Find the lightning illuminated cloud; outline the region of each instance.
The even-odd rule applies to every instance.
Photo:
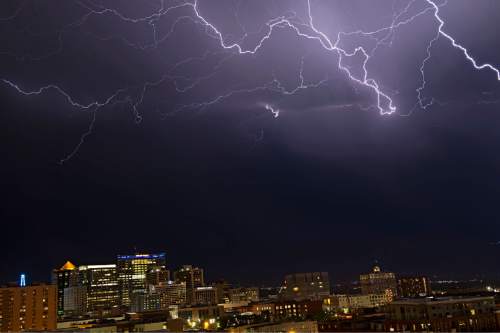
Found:
[[[86,13],[59,31],[57,48],[41,56],[33,56],[11,52],[1,53],[19,59],[39,59],[52,56],[63,51],[64,35],[68,30],[83,26],[91,17],[113,18],[128,24],[146,24],[151,28],[152,41],[139,44],[122,37],[112,36],[99,37],[103,40],[119,39],[128,46],[144,51],[157,48],[173,34],[178,25],[185,21],[201,27],[208,38],[216,40],[220,49],[217,53],[226,55],[210,68],[207,74],[194,77],[176,74],[178,68],[202,61],[216,53],[207,51],[202,57],[191,57],[174,64],[156,80],[144,82],[138,87],[122,87],[103,99],[89,102],[80,102],[58,84],[51,84],[32,90],[22,87],[28,83],[16,83],[16,77],[5,77],[1,79],[4,84],[23,95],[32,96],[54,91],[61,95],[71,107],[92,112],[92,121],[76,147],[62,162],[66,161],[76,154],[87,136],[91,134],[98,110],[121,103],[130,105],[138,123],[143,119],[140,110],[150,89],[172,81],[178,94],[184,94],[191,91],[204,82],[209,81],[215,76],[228,60],[235,56],[251,56],[256,55],[269,44],[273,44],[273,34],[280,29],[292,32],[299,39],[306,40],[316,44],[318,49],[331,55],[335,60],[336,70],[356,86],[364,88],[374,96],[374,106],[381,115],[390,115],[399,111],[394,98],[394,92],[370,72],[369,65],[381,46],[392,45],[398,29],[411,24],[421,17],[432,16],[437,25],[433,38],[426,43],[425,56],[422,60],[419,70],[421,77],[417,79],[420,83],[416,91],[417,107],[425,109],[436,102],[434,98],[423,97],[427,86],[426,68],[432,57],[432,50],[436,42],[442,38],[463,55],[477,71],[489,70],[500,82],[500,70],[491,63],[480,64],[465,46],[447,32],[445,20],[441,17],[441,8],[448,3],[431,0],[410,0],[398,11],[394,10],[391,23],[372,31],[340,31],[332,38],[318,26],[315,13],[322,3],[303,0],[305,11],[302,18],[296,11],[290,11],[267,21],[261,30],[262,35],[251,47],[247,46],[247,39],[252,33],[247,32],[244,26],[238,22],[244,34],[238,41],[232,41],[203,13],[198,0],[175,2],[169,6],[167,0],[161,0],[159,8],[149,15],[137,18],[132,18],[115,9],[83,1],[75,1]],[[307,57],[303,56],[300,63],[298,83],[294,89],[286,88],[277,76],[272,73],[272,80],[256,86],[231,89],[205,99],[175,106],[169,113],[176,113],[186,110],[202,110],[219,103],[234,96],[266,91],[285,96],[295,95],[304,90],[320,88],[333,78],[329,76],[308,83],[304,75]],[[169,30],[161,36],[157,25],[161,18],[174,14],[174,19]],[[24,1],[13,13],[0,19],[2,22],[14,21],[26,5]],[[280,114],[280,110],[268,101],[262,104],[276,119]],[[367,47],[362,43],[367,37],[375,42],[374,47]],[[347,64],[353,59],[357,59],[357,71]],[[358,45],[348,47],[343,46],[346,39]]]

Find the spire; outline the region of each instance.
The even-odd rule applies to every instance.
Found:
[[[75,270],[76,268],[76,266],[72,263],[69,261],[68,261],[59,269],[62,270]]]

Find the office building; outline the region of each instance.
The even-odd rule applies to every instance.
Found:
[[[279,320],[282,319],[305,319],[320,313],[323,311],[323,300],[303,300],[292,300],[276,302],[274,304],[275,310],[274,314],[274,318]]]
[[[146,274],[146,282],[148,286],[155,286],[167,283],[170,279],[170,272],[163,266],[155,266],[157,267],[152,267]]]
[[[250,312],[255,314],[261,316],[276,320],[289,320],[287,319],[299,320],[317,315],[323,311],[323,301],[319,300],[305,300],[289,300],[273,301],[252,303],[247,306],[242,307],[242,312]]]
[[[333,295],[328,297],[323,300],[323,308],[327,311],[332,312],[336,312],[337,310],[341,310],[344,312],[349,312],[353,310],[364,308],[375,308],[380,307],[389,303],[393,300],[388,294],[384,293],[385,294],[367,294],[345,295]]]
[[[385,330],[390,331],[437,332],[439,331],[448,332],[497,331],[495,311],[496,310],[494,297],[469,297],[465,298],[424,298],[401,300],[396,301],[386,306],[386,315]]]
[[[41,285],[0,287],[0,332],[6,332],[35,331],[42,331],[55,330],[57,321],[57,286],[40,284]]]
[[[151,270],[159,268],[165,270],[166,264],[165,252],[159,254],[146,254],[124,255],[119,255],[117,258],[117,266],[118,282],[120,293],[120,297],[121,305],[127,307],[131,305],[132,297],[134,293],[146,293],[148,285],[147,280],[147,275]]]
[[[234,288],[229,290],[229,298],[231,303],[254,302],[258,302],[260,298],[259,296],[260,294],[260,290],[257,286],[252,288]]]
[[[409,276],[405,277],[398,278],[398,296],[404,298],[410,298],[430,296],[431,294],[430,282],[428,278],[423,276]]]
[[[215,287],[210,286],[208,287],[199,287],[195,288],[194,293],[194,297],[193,304],[200,305],[214,305],[218,303],[218,299],[217,288]]]
[[[83,315],[87,312],[87,286],[72,286],[65,288],[64,293],[64,310],[65,316],[72,317],[77,317]]]
[[[388,272],[382,272],[379,266],[375,265],[371,273],[360,275],[360,280],[361,290],[363,294],[386,294],[390,297],[394,298],[397,294],[397,283],[396,278],[394,273]]]
[[[227,281],[221,280],[217,280],[213,285],[217,290],[218,301],[216,302],[219,304],[230,303],[231,301],[230,296],[231,286]]]
[[[183,308],[179,308],[178,313],[178,317],[184,320],[189,323],[199,323],[205,321],[212,321],[214,322],[222,316],[224,315],[224,310],[222,306],[216,305],[210,305],[208,306],[195,306]]]
[[[327,272],[312,272],[310,273],[299,273],[287,275],[285,278],[281,297],[287,299],[322,299],[330,294],[330,287],[329,276]]]
[[[76,286],[78,281],[78,271],[75,266],[68,260],[62,267],[58,269],[54,269],[52,273],[52,284],[57,285],[57,314],[59,318],[63,317],[65,313],[64,311],[65,305],[64,306],[65,294],[65,289],[72,286]]]
[[[136,292],[132,294],[131,302],[129,308],[131,312],[135,312],[139,313],[149,311],[156,311],[160,310],[160,297],[159,293],[146,291],[147,292]]]
[[[174,278],[175,282],[180,283],[185,282],[186,286],[187,304],[193,304],[194,300],[194,292],[196,288],[205,286],[204,275],[204,271],[202,268],[194,267],[190,265],[185,265],[180,269],[174,273]]]
[[[186,298],[186,285],[184,282],[178,283],[172,282],[174,281],[170,281],[166,284],[163,284],[159,286],[155,287],[156,292],[160,294],[160,300],[161,308],[164,309],[174,305],[181,306],[185,305],[187,301]]]
[[[182,306],[186,304],[186,290],[185,283],[176,283],[169,281],[169,282],[155,286],[151,285],[146,292],[137,292],[132,295],[132,300],[130,310],[136,312],[140,312],[162,310],[170,309],[173,306]]]
[[[86,287],[86,311],[96,311],[113,308],[120,304],[120,298],[117,272],[117,268],[115,264],[109,264],[107,265],[91,265],[79,266],[79,285]]]

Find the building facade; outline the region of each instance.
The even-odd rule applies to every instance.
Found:
[[[497,327],[495,311],[496,310],[494,297],[469,297],[465,298],[426,298],[402,300],[396,301],[386,306],[386,316],[385,329],[388,331],[412,331],[416,332],[429,331],[467,332],[476,331],[497,331]]]
[[[120,297],[117,272],[117,268],[115,264],[110,264],[106,265],[91,265],[79,266],[79,286],[85,287],[86,293],[85,299],[86,303],[85,307],[87,312],[97,311],[105,309],[109,309],[120,305]]]
[[[131,306],[131,310],[135,312],[140,312],[162,310],[166,310],[174,306],[184,306],[186,303],[186,288],[185,283],[174,283],[172,280],[167,283],[154,286],[150,285],[147,292],[133,294]]]
[[[205,286],[204,275],[204,271],[202,268],[194,267],[191,265],[184,265],[181,269],[177,270],[174,274],[174,279],[176,283],[185,283],[186,286],[187,304],[193,304],[195,301],[195,297],[194,293],[196,288],[203,287]]]
[[[229,298],[230,302],[234,303],[249,302],[258,302],[260,299],[260,289],[257,287],[253,287],[251,288],[234,288],[229,290]]]
[[[75,317],[83,315],[87,312],[87,286],[72,286],[64,289],[64,312],[66,316],[71,317]]]
[[[430,282],[428,278],[423,276],[409,276],[405,277],[401,277],[397,279],[398,285],[398,296],[404,298],[410,298],[430,296],[431,294]]]
[[[192,322],[198,322],[208,320],[216,320],[221,317],[224,313],[223,307],[218,305],[212,305],[210,306],[197,306],[182,308],[178,310],[178,317],[184,320],[189,323]]]
[[[382,272],[379,266],[374,266],[372,272],[365,274],[360,275],[360,280],[361,290],[363,294],[386,294],[390,297],[394,298],[397,294],[397,283],[396,278],[394,273],[388,272]]]
[[[330,287],[329,276],[327,272],[312,272],[310,273],[299,273],[286,275],[285,277],[281,296],[286,299],[322,299],[330,294]]]
[[[301,320],[315,316],[323,311],[323,301],[319,300],[283,300],[281,301],[265,302],[253,303],[247,306],[247,311],[257,315],[268,317],[273,320]]]
[[[388,295],[384,293],[385,294],[376,294],[344,295],[333,295],[328,297],[323,300],[323,307],[326,311],[333,312],[340,310],[347,311],[365,308],[375,308],[380,307],[387,304],[393,300]]]
[[[0,287],[0,332],[6,332],[35,331],[51,331],[56,329],[57,323],[57,286],[41,284],[23,287]]]
[[[147,274],[154,269],[166,269],[166,258],[165,253],[161,253],[157,254],[145,254],[123,255],[119,255],[117,258],[117,265],[118,282],[120,293],[120,297],[121,305],[127,307],[131,305],[131,301],[134,293],[142,294],[146,292],[148,287]]]
[[[147,291],[149,292],[137,292],[132,295],[131,303],[129,307],[130,311],[139,313],[143,312],[160,310],[160,298],[158,293]]]
[[[208,287],[199,287],[195,288],[194,293],[194,297],[193,304],[200,305],[214,305],[218,303],[218,299],[217,288],[215,287],[210,286]]]
[[[288,300],[290,301],[275,302],[275,308],[274,319],[280,320],[287,319],[302,320],[316,315],[323,311],[323,300]]]
[[[301,321],[299,322],[290,322],[278,323],[274,324],[270,323],[247,325],[229,329],[229,333],[261,332],[270,333],[288,332],[305,333],[318,333],[318,323],[315,321]]]
[[[64,305],[65,297],[65,289],[77,285],[78,281],[78,271],[75,266],[68,260],[61,268],[53,270],[52,275],[52,284],[57,285],[57,314],[61,319],[65,314],[65,303]]]
[[[156,287],[156,292],[160,294],[160,300],[162,308],[168,308],[174,305],[181,306],[185,305],[187,301],[186,296],[186,284],[182,282],[180,283],[176,283],[170,280],[167,284]]]
[[[170,279],[170,274],[169,270],[167,270],[165,266],[155,266],[157,267],[152,267],[146,274],[146,282],[148,286],[157,286],[162,284],[166,284]]]

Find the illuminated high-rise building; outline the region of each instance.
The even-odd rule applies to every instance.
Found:
[[[373,267],[372,272],[365,274],[360,275],[360,280],[361,290],[363,294],[386,294],[390,297],[394,298],[397,294],[397,283],[396,278],[394,273],[388,272],[382,272],[379,266],[377,265]]]
[[[86,295],[85,299],[86,305],[86,311],[96,311],[104,309],[109,309],[118,306],[120,303],[120,298],[118,280],[116,264],[109,264],[107,265],[91,265],[79,266],[79,285],[86,288]],[[83,299],[78,291],[74,290],[74,296]]]
[[[52,284],[57,285],[57,313],[58,317],[62,317],[65,313],[64,311],[65,289],[77,285],[78,277],[78,271],[75,266],[68,260],[62,267],[58,269],[54,269],[52,273]]]
[[[134,293],[144,294],[147,290],[148,285],[147,278],[147,273],[156,268],[165,269],[166,265],[166,258],[165,253],[160,253],[158,254],[146,254],[124,255],[119,255],[117,258],[117,265],[118,281],[120,293],[121,305],[128,307],[131,303]]]
[[[147,285],[157,286],[162,284],[166,284],[170,279],[170,272],[163,266],[155,266],[157,267],[152,267],[146,274],[146,279]]]
[[[175,282],[180,283],[186,283],[186,293],[187,303],[191,304],[195,301],[195,297],[194,293],[196,288],[203,287],[205,286],[204,275],[204,271],[202,268],[194,267],[191,265],[185,265],[180,269],[174,273],[174,278]]]
[[[5,287],[0,287],[0,332],[42,331],[55,330],[57,319],[57,287],[54,285],[47,285],[42,284],[38,285]]]

